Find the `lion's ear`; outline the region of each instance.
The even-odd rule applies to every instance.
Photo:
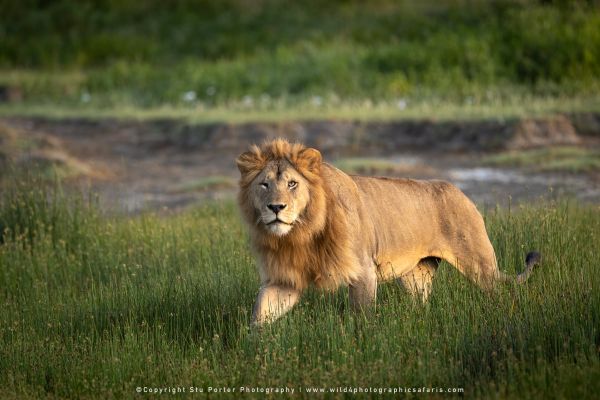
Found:
[[[256,151],[247,151],[238,156],[236,163],[239,170],[242,175],[245,175],[254,170],[260,169],[262,163],[262,159]]]
[[[317,174],[320,170],[322,162],[322,158],[321,153],[317,150],[313,148],[306,148],[299,153],[298,162],[302,168],[305,168],[310,171]]]

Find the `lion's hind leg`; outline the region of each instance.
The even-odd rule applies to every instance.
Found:
[[[419,261],[415,268],[400,277],[399,279],[402,284],[415,298],[420,298],[422,302],[426,302],[431,292],[433,278],[438,267],[439,259],[434,257],[428,257]]]
[[[478,234],[471,234],[468,240],[460,241],[455,245],[442,253],[442,258],[452,265],[466,277],[482,289],[486,291],[492,291],[496,283],[499,279],[500,275],[493,247],[484,230]]]

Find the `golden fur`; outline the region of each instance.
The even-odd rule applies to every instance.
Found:
[[[474,282],[485,288],[491,287],[495,281],[511,279],[498,270],[494,250],[488,238],[482,218],[473,203],[459,190],[448,182],[350,176],[322,161],[320,153],[316,150],[278,139],[253,147],[236,159],[241,175],[238,202],[243,215],[250,228],[253,246],[260,259],[259,265],[262,287],[254,311],[254,321],[259,324],[276,318],[293,306],[308,285],[331,290],[349,284],[352,305],[359,307],[372,303],[375,298],[377,282],[397,278],[414,294],[427,298],[439,259],[445,259]],[[524,281],[539,258],[537,253],[529,255],[525,272],[517,277],[518,282]]]

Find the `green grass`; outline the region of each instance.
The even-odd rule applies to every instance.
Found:
[[[416,119],[432,119],[438,121],[454,120],[505,119],[554,116],[558,113],[575,113],[598,112],[600,108],[600,97],[593,95],[543,97],[515,94],[503,99],[488,101],[480,99],[472,103],[435,98],[417,99],[408,102],[406,108],[399,108],[396,102],[386,101],[354,101],[346,100],[333,104],[326,102],[321,106],[317,106],[309,101],[282,103],[272,107],[260,108],[247,108],[235,102],[213,107],[181,106],[163,106],[148,108],[142,108],[131,105],[117,105],[102,107],[91,105],[79,105],[69,106],[59,103],[28,103],[0,105],[0,117],[17,116],[55,118],[110,118],[144,120],[148,119],[175,118],[192,123],[203,123],[224,122],[231,123],[324,120],[330,119],[376,121],[386,121]]]
[[[216,175],[212,175],[185,182],[178,186],[173,190],[181,192],[207,191],[214,190],[227,189],[231,189],[236,187],[236,180],[230,177],[226,176]]]
[[[538,149],[506,152],[485,157],[482,161],[490,165],[510,167],[524,167],[532,170],[541,171],[563,171],[576,173],[583,172],[591,172],[600,171],[600,149],[566,146],[564,147],[553,147]]]
[[[354,158],[343,158],[334,162],[334,165],[338,168],[349,174],[357,174],[374,175],[382,173],[392,173],[399,170],[399,164],[385,159],[373,158],[364,158],[356,157]]]
[[[16,88],[26,106],[62,106],[63,110],[78,107],[90,109],[145,109],[166,107],[189,108],[201,113],[204,109],[236,107],[245,110],[295,109],[305,104],[321,104],[335,108],[344,103],[386,102],[395,105],[406,100],[409,110],[413,104],[430,99],[461,104],[493,104],[518,95],[555,98],[593,95],[600,90],[600,9],[593,1],[549,2],[533,0],[400,2],[387,0],[368,2],[311,0],[303,2],[271,0],[250,2],[239,0],[180,0],[168,5],[161,1],[75,2],[68,0],[40,3],[28,0],[3,2],[0,6],[0,84]]]
[[[395,283],[380,286],[376,312],[366,317],[349,312],[345,288],[332,295],[311,290],[290,314],[260,332],[248,330],[251,308],[259,283],[246,234],[233,204],[208,205],[178,215],[106,216],[91,197],[62,194],[61,190],[23,179],[3,189],[0,210],[0,320],[0,398],[126,398],[135,396],[135,387],[287,386],[296,388],[349,386],[358,387],[462,387],[470,398],[595,398],[600,388],[600,278],[597,267],[597,255],[600,251],[600,210],[596,207],[562,203],[487,212],[486,221],[502,269],[515,274],[528,250],[537,248],[544,254],[544,264],[525,286],[505,288],[490,296],[479,291],[446,264],[435,279],[432,297],[427,305],[417,304]]]

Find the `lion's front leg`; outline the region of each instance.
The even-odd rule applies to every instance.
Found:
[[[375,305],[377,289],[377,277],[375,265],[370,265],[366,267],[358,280],[350,285],[349,292],[349,296],[350,304],[354,310],[358,311],[367,309],[369,307]]]
[[[262,287],[257,297],[253,312],[252,324],[257,325],[261,325],[265,323],[272,322],[290,310],[296,304],[300,297],[301,292],[299,290],[289,287],[278,285],[267,285]]]

